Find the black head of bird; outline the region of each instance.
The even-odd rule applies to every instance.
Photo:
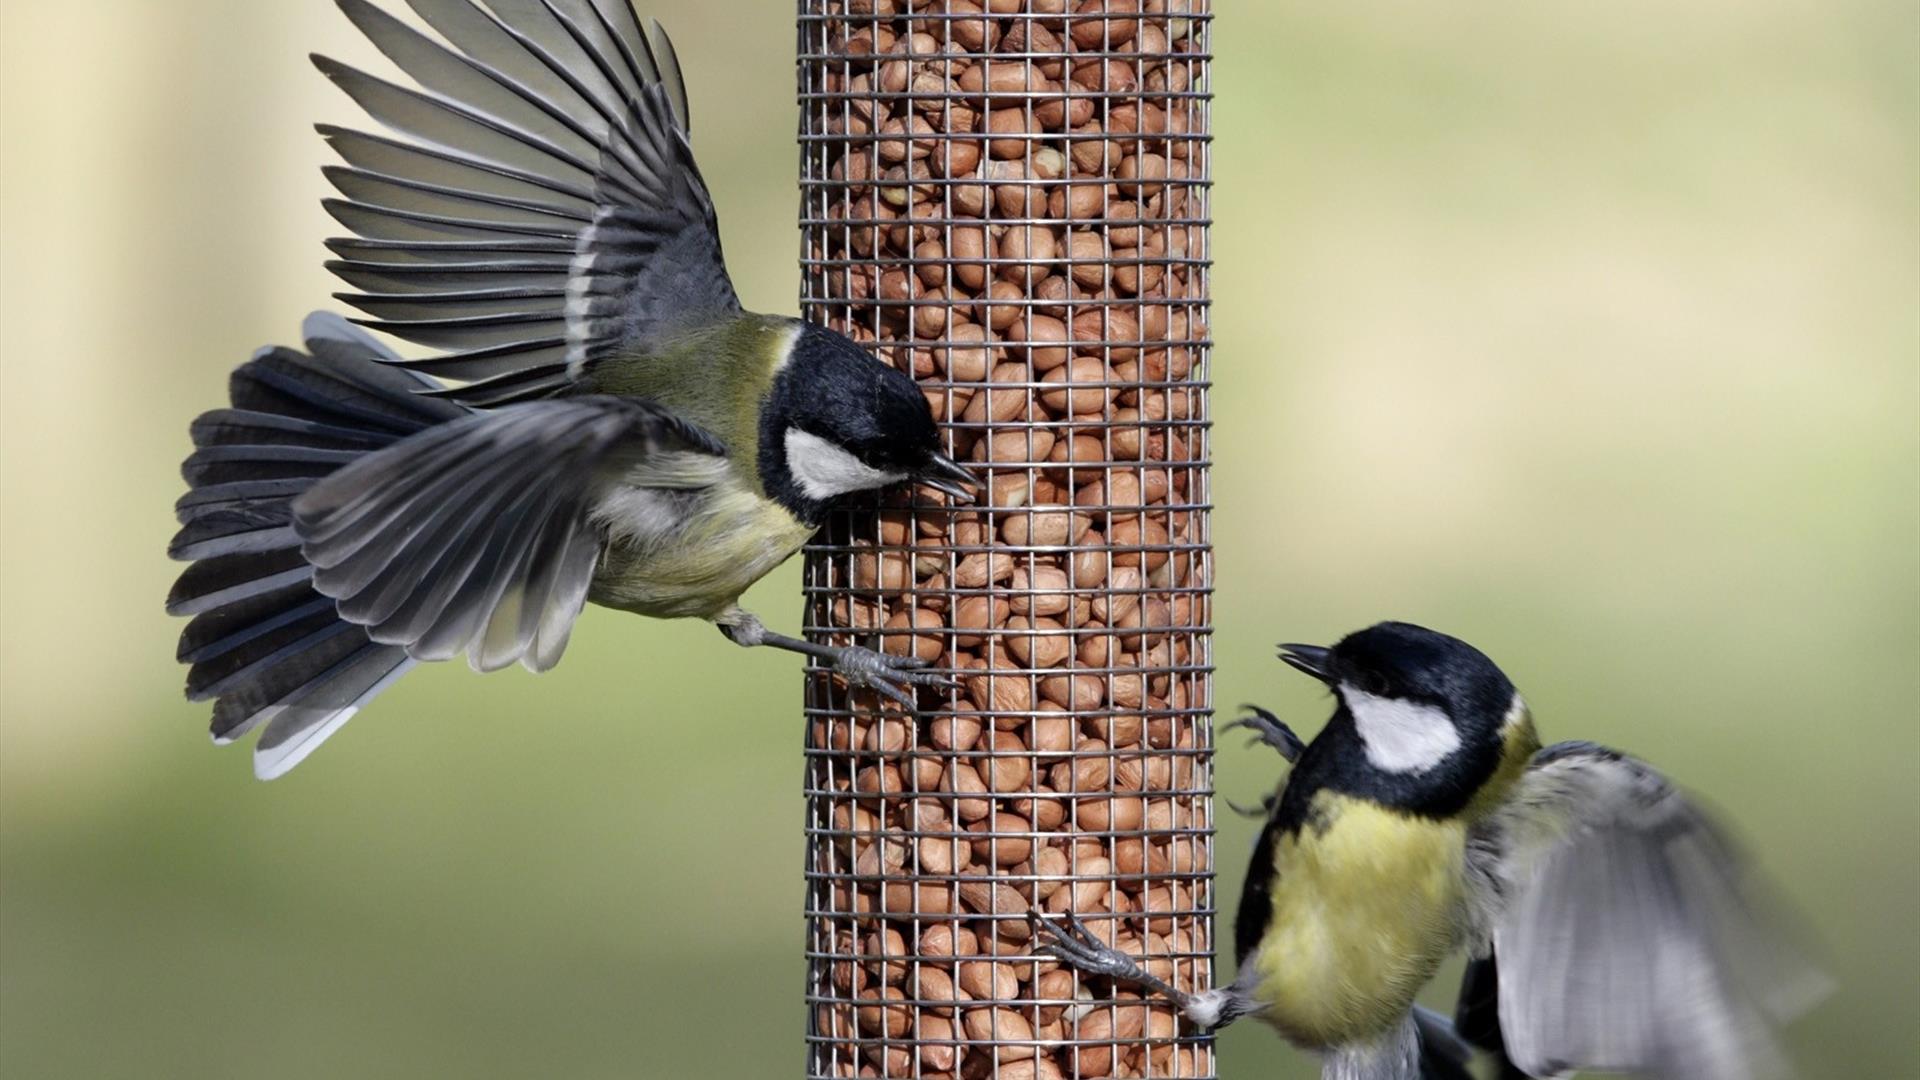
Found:
[[[1512,683],[1489,657],[1463,640],[1407,623],[1385,622],[1348,635],[1332,647],[1282,645],[1282,660],[1330,686],[1338,705],[1323,737],[1328,745],[1310,764],[1328,771],[1341,788],[1407,810],[1436,815],[1456,813],[1498,768],[1507,752],[1507,737],[1525,709]]]
[[[973,476],[943,452],[941,438],[922,390],[906,375],[881,363],[842,335],[809,325],[800,332],[760,414],[760,470],[770,494],[804,520],[817,521],[824,507],[840,496],[883,488],[906,481],[923,484],[960,499],[970,499]]]

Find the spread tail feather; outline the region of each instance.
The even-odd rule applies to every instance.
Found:
[[[466,415],[466,408],[421,393],[438,385],[390,364],[395,356],[340,317],[316,313],[303,328],[307,353],[287,348],[265,348],[231,376],[230,407],[203,414],[191,427],[196,449],[182,468],[190,489],[175,507],[182,527],[169,548],[173,558],[189,562],[168,598],[168,611],[192,618],[180,637],[179,659],[190,666],[186,691],[191,700],[216,700],[210,733],[217,743],[229,743],[264,725],[255,750],[256,775],[269,780],[292,768],[412,664],[403,649],[373,642],[364,629],[341,619],[332,600],[318,593],[293,528],[292,500],[344,465],[416,433]]]

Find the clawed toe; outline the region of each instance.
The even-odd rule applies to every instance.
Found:
[[[921,687],[945,691],[957,691],[962,688],[958,680],[943,672],[927,670],[933,662],[916,656],[888,657],[887,661],[890,671],[883,677]]]
[[[1296,761],[1305,748],[1305,743],[1290,727],[1269,711],[1256,705],[1247,704],[1241,707],[1253,715],[1240,717],[1224,725],[1222,730],[1244,728],[1256,733],[1251,745],[1258,743],[1267,745],[1278,751],[1288,763]]]
[[[917,656],[896,656],[879,653],[869,649],[849,647],[836,658],[832,666],[851,686],[871,689],[897,703],[909,712],[918,711],[913,689],[920,687],[950,692],[959,689],[959,684],[945,673],[926,670],[930,662]]]
[[[1270,816],[1272,804],[1271,796],[1258,806],[1244,806],[1231,799],[1222,799],[1233,813],[1241,817],[1251,819],[1264,819]]]
[[[1054,958],[1081,973],[1106,977],[1118,983],[1128,983],[1168,998],[1185,1010],[1195,1001],[1194,997],[1148,972],[1132,956],[1100,941],[1072,911],[1062,912],[1065,928],[1036,912],[1030,914],[1030,919],[1038,923],[1039,931],[1051,939],[1035,951]]]
[[[869,677],[858,680],[849,680],[854,685],[863,686],[881,694],[900,705],[909,712],[917,710],[917,702],[909,692],[893,682],[877,677]]]
[[[1070,911],[1062,914],[1066,925],[1064,929],[1052,919],[1036,915],[1034,920],[1052,939],[1039,950],[1083,972],[1112,976],[1126,976],[1134,970],[1133,961],[1124,954],[1100,942],[1077,916]]]

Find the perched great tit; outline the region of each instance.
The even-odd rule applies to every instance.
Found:
[[[1615,751],[1583,741],[1541,747],[1527,706],[1495,663],[1464,641],[1405,623],[1386,623],[1352,634],[1331,648],[1282,645],[1285,661],[1333,688],[1338,708],[1310,746],[1262,709],[1243,722],[1292,762],[1291,773],[1270,799],[1234,925],[1238,978],[1226,988],[1188,995],[1157,979],[1071,917],[1064,927],[1046,921],[1049,953],[1083,971],[1167,995],[1198,1025],[1213,1027],[1256,1015],[1297,1045],[1324,1055],[1323,1076],[1343,1080],[1469,1080],[1470,1044],[1491,1053],[1502,1077],[1551,1077],[1586,1069],[1685,1080],[1752,1080],[1786,1071],[1774,1027],[1810,1005],[1824,985],[1781,931],[1777,913],[1722,832],[1649,765]],[[1414,1006],[1415,995],[1454,951],[1471,956],[1454,1022]]]
[[[305,350],[265,349],[231,378],[231,406],[197,419],[173,557],[193,561],[170,594],[169,611],[193,617],[180,642],[190,699],[217,698],[211,732],[223,744],[264,723],[254,759],[260,777],[284,774],[413,663],[466,655],[476,670],[553,667],[586,600],[647,616],[705,618],[742,646],[770,645],[814,656],[848,679],[912,706],[912,687],[948,685],[918,661],[775,635],[737,603],[742,592],[802,547],[837,497],[913,481],[965,499],[975,478],[946,455],[927,401],[913,382],[838,334],[800,320],[743,312],[724,267],[714,208],[691,151],[685,85],[671,44],[655,22],[644,29],[625,0],[408,0],[442,42],[363,0],[338,0],[346,15],[419,86],[408,89],[319,56],[314,63],[395,137],[320,127],[345,163],[325,171],[342,196],[325,206],[355,236],[331,241],[332,270],[357,290],[339,297],[369,316],[361,324],[445,352],[406,361],[337,316],[309,319]]]

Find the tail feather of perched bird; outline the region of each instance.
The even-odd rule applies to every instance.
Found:
[[[256,752],[256,771],[267,778],[291,768],[411,664],[404,649],[374,641],[365,629],[341,617],[332,600],[317,590],[293,526],[295,500],[342,466],[467,414],[464,407],[420,395],[430,383],[388,364],[394,355],[337,316],[315,315],[305,325],[307,354],[284,348],[265,349],[230,377],[230,408],[204,414],[191,428],[197,449],[183,469],[191,489],[177,504],[181,527],[169,550],[174,558],[191,562],[168,597],[169,612],[193,617],[180,637],[179,659],[189,665],[188,697],[216,702],[211,734],[219,744],[233,741],[265,723]]]
[[[975,479],[945,453],[926,398],[912,381],[842,335],[798,320],[743,312],[724,265],[714,207],[691,150],[687,93],[678,58],[657,23],[644,26],[624,0],[408,0],[432,33],[416,29],[368,0],[337,0],[344,13],[415,85],[406,86],[320,56],[313,63],[389,132],[318,129],[343,162],[324,171],[339,195],[324,205],[353,235],[327,243],[360,324],[439,352],[405,360],[335,317],[310,322],[307,354],[271,350],[236,376],[233,405],[198,422],[175,556],[190,561],[169,606],[194,618],[181,645],[193,698],[216,698],[215,735],[224,742],[264,723],[255,769],[267,777],[292,767],[410,664],[465,655],[475,669],[554,666],[586,601],[653,617],[707,619],[740,646],[768,645],[814,657],[846,682],[915,709],[915,690],[954,686],[918,659],[781,636],[738,605],[743,592],[802,547],[839,497],[911,481],[966,499]]]
[[[1236,924],[1237,977],[1226,987],[1194,993],[1172,987],[1068,918],[1041,950],[1080,970],[1170,997],[1191,1021],[1211,1028],[1255,1014],[1296,1044],[1321,1053],[1327,1080],[1424,1080],[1466,1077],[1468,1046],[1488,1051],[1500,1080],[1604,1070],[1666,1080],[1756,1080],[1788,1074],[1778,1027],[1810,1007],[1829,987],[1801,953],[1778,907],[1727,838],[1704,813],[1644,762],[1586,742],[1540,747],[1526,703],[1492,661],[1463,641],[1403,623],[1385,623],[1349,636],[1333,647],[1282,646],[1286,662],[1332,687],[1338,706],[1326,729],[1305,747],[1270,713],[1246,723],[1292,762],[1256,849]],[[1413,996],[1458,949],[1471,954],[1454,1025],[1414,1005]]]

